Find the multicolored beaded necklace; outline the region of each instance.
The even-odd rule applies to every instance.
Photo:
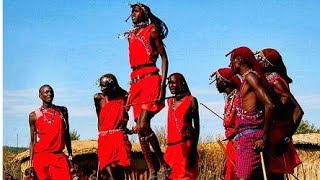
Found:
[[[56,108],[51,108],[51,107],[46,109],[42,106],[40,109],[41,112],[43,116],[45,123],[46,121],[49,125],[53,125],[52,124],[54,121],[55,116],[56,112]],[[46,114],[48,114],[52,116],[51,118],[47,118]],[[55,110],[52,112],[54,113],[49,112],[47,112],[51,109]]]

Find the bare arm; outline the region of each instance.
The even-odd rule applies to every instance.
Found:
[[[285,84],[281,81],[275,81],[274,86],[274,88],[277,94],[280,94],[281,98],[281,102],[285,105],[286,105],[291,102],[293,103],[294,107],[292,117],[291,117],[293,121],[293,127],[290,127],[290,134],[286,135],[289,137],[291,137],[295,132],[300,124],[301,121],[304,113],[301,107],[295,98]]]
[[[194,143],[196,147],[197,145],[199,140],[200,128],[200,120],[199,115],[198,102],[196,98],[193,98],[192,103],[192,115],[193,123],[195,132],[194,136],[195,134],[194,141],[195,139]]]
[[[271,117],[274,107],[274,105],[266,89],[262,84],[258,77],[258,76],[253,73],[249,73],[246,77],[246,81],[247,81],[259,100],[259,101],[263,103],[264,107],[264,121],[263,136],[267,137],[268,134],[270,130],[271,124]]]
[[[168,59],[167,54],[165,49],[164,44],[160,35],[159,30],[155,27],[154,26],[151,30],[151,36],[155,43],[157,50],[159,53],[161,57],[162,62],[161,67],[162,76],[161,85],[161,89],[160,93],[159,98],[158,100],[162,102],[165,100],[165,92],[166,87],[165,87],[167,75],[168,69]]]
[[[65,134],[64,132],[65,138],[65,142],[67,149],[69,158],[71,156],[72,158],[72,153],[71,140],[69,130],[69,125],[68,114],[68,110],[67,108],[62,106],[61,108],[60,106],[60,111],[61,111],[65,120],[66,127],[65,128]]]
[[[94,95],[94,101],[96,112],[97,118],[99,118],[99,116],[101,109],[101,101],[103,98],[103,97],[102,93],[98,93]],[[97,123],[98,129],[99,131],[99,123]]]
[[[30,133],[30,144],[29,146],[30,150],[29,148],[30,158],[30,166],[33,167],[33,157],[34,145],[36,141],[36,127],[35,122],[36,124],[36,118],[37,120],[35,112],[31,112],[29,115],[29,119]]]

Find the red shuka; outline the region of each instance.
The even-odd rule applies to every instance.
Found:
[[[142,110],[143,109],[156,113],[157,113],[164,108],[164,103],[159,103],[151,102],[157,100],[160,93],[161,76],[158,74],[159,70],[156,66],[156,62],[158,55],[157,50],[153,49],[151,45],[151,35],[150,30],[156,25],[151,24],[146,27],[142,29],[139,33],[135,34],[135,32],[131,30],[129,37],[129,55],[130,67],[133,68],[138,67],[144,65],[148,66],[140,68],[131,72],[131,81],[139,77],[141,79],[131,84],[129,93],[128,104],[139,104],[133,106],[134,115],[134,119],[137,119],[139,117]]]
[[[289,142],[287,147],[284,151],[284,152],[280,154],[276,152],[276,148],[277,144],[281,142],[291,126],[290,124],[292,120],[286,119],[275,119],[272,125],[272,127],[270,131],[270,145],[268,149],[268,150],[270,154],[266,159],[268,172],[273,173],[294,173],[294,168],[300,164],[301,163],[300,159],[292,142],[292,140]],[[268,83],[269,82],[272,86],[278,79],[278,81],[282,81],[286,86],[289,90],[289,86],[287,82],[278,74],[274,72],[267,76]],[[288,114],[292,114],[291,110],[288,110]]]
[[[130,166],[130,162],[131,158],[130,156],[131,150],[131,143],[129,142],[127,134],[126,134],[118,128],[125,122],[128,121],[128,115],[124,109],[125,103],[124,97],[120,97],[112,100],[108,100],[107,97],[103,97],[104,104],[101,109],[98,120],[99,127],[98,148],[98,157],[100,165],[99,167],[101,171],[105,166],[109,165],[113,166],[117,165],[126,166]]]
[[[228,141],[226,148],[227,158],[226,156],[225,175],[225,180],[235,180],[237,179],[236,174],[236,158],[237,156],[235,144],[234,140],[232,138],[235,136],[236,132],[235,128],[236,124],[236,106],[238,102],[238,98],[237,94],[234,94],[231,98],[227,99],[225,105],[224,120],[225,134]]]
[[[70,179],[70,175],[67,157],[62,151],[65,147],[64,134],[66,125],[63,117],[57,106],[53,106],[42,113],[39,106],[35,111],[37,119],[35,125],[36,125],[37,139],[34,147],[33,164],[37,175],[39,179]]]
[[[192,136],[191,138],[192,130],[192,122],[186,121],[191,105],[194,96],[187,96],[182,99],[181,103],[174,111],[173,104],[173,98],[168,99],[168,130],[167,137],[168,145],[164,156],[165,160],[171,168],[172,170],[169,176],[170,179],[177,179],[192,180],[197,178],[198,174],[198,154],[193,156],[197,158],[193,167],[189,168],[188,167],[189,160],[192,143]]]
[[[151,43],[151,32],[150,34],[151,29],[156,26],[154,24],[150,24],[144,28],[142,28],[140,32],[136,34],[135,35],[135,31],[131,31],[129,37],[129,55],[130,67],[132,68],[143,65],[149,64],[154,64],[154,66],[147,67],[133,71],[131,74],[131,79],[135,78],[135,77],[150,73],[159,72],[159,70],[155,65],[158,56],[158,52],[154,49],[152,48]]]

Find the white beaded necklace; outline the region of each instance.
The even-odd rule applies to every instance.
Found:
[[[227,95],[225,104],[227,105],[227,103],[230,99],[230,102],[228,106],[229,107],[225,106],[225,110],[224,115],[225,119],[229,118],[229,117],[231,113],[235,107],[233,104],[234,102],[234,100],[237,94],[237,89],[234,89],[232,92]],[[228,108],[229,110],[227,113]],[[232,108],[229,108],[230,107]]]
[[[180,130],[178,123],[178,119],[176,115],[176,108],[177,108],[175,103],[177,103],[175,101],[177,100],[173,99],[172,104],[172,108],[174,117],[175,123],[176,128],[179,133],[182,134],[182,130]]]
[[[54,109],[54,112],[52,113],[48,112],[50,108],[44,109],[43,105],[40,109],[41,112],[43,116],[45,123],[46,121],[49,125],[53,125],[52,124],[54,121],[55,116],[56,112],[56,108],[52,108]],[[46,116],[46,113],[52,115],[52,118],[48,119]]]

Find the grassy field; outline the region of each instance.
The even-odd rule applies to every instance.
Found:
[[[199,159],[199,170],[200,172],[199,179],[204,180],[211,180],[222,179],[223,175],[224,164],[225,158],[225,154],[221,147],[217,143],[211,142],[207,143],[203,142],[198,145]],[[295,175],[300,179],[311,180],[315,179],[319,179],[320,173],[318,169],[320,166],[320,147],[310,149],[298,148],[298,153],[303,163],[297,167],[295,171]],[[3,147],[3,172],[6,173],[7,172],[14,176],[15,178],[20,177],[20,165],[16,164],[10,163],[13,158],[17,155],[17,152],[22,152],[26,150],[26,148],[19,148],[19,149],[11,147]],[[133,143],[133,150],[136,155],[140,154],[140,156],[135,157],[134,160],[137,166],[137,163],[141,165],[144,164],[142,169],[138,170],[142,172],[138,173],[136,168],[132,168],[129,173],[132,174],[140,174],[139,179],[147,179],[147,175],[146,168],[140,149],[139,145],[137,143]],[[294,179],[292,176],[288,179]]]

